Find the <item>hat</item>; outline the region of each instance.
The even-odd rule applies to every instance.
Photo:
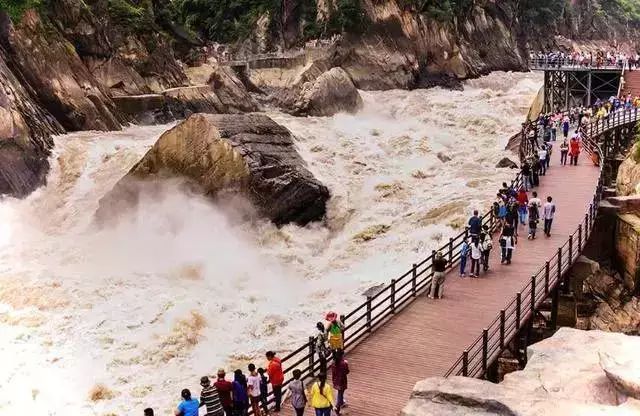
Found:
[[[331,311],[326,314],[325,319],[328,321],[333,321],[337,319],[337,313]]]
[[[217,375],[220,376],[222,375],[223,377],[226,373],[225,370],[221,368],[219,368],[217,372]]]
[[[210,383],[209,377],[207,376],[202,376],[201,379],[200,384],[203,386],[209,385]]]

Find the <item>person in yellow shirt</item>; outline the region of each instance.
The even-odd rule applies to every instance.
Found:
[[[310,404],[315,410],[315,416],[331,416],[331,411],[333,407],[333,390],[330,384],[326,384],[327,378],[326,374],[319,374],[318,379],[312,386],[310,390]]]

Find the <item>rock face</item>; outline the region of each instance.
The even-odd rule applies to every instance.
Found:
[[[507,415],[532,416],[542,415],[574,416],[590,414],[631,415],[640,412],[640,402],[629,395],[638,380],[637,374],[623,371],[624,363],[635,358],[636,352],[640,345],[640,338],[597,331],[581,331],[569,328],[561,328],[554,336],[528,348],[528,364],[524,370],[507,374],[501,384],[461,377],[431,378],[417,383],[409,401],[401,414],[405,416],[420,416]],[[607,363],[605,372],[601,367],[599,352],[616,358],[614,363]],[[612,374],[619,381],[611,382],[606,373]]]
[[[295,105],[295,114],[301,115],[322,116],[330,116],[340,112],[347,112],[351,113],[355,112],[361,108],[363,104],[362,98],[348,74],[341,68],[336,67],[329,70],[318,77],[315,81],[305,83],[300,94],[299,100]]]
[[[257,114],[239,115],[217,115],[195,114],[161,136],[153,147],[110,192],[101,200],[97,218],[107,218],[120,210],[123,206],[135,201],[139,183],[175,177],[183,177],[205,194],[222,198],[229,193],[240,193],[251,200],[259,212],[277,224],[293,222],[303,225],[311,221],[318,220],[324,216],[329,192],[306,168],[303,161],[297,153],[291,133],[266,116]]]
[[[510,159],[505,157],[500,160],[496,165],[497,168],[508,168],[513,169],[518,168],[518,164]]]
[[[618,172],[616,180],[617,194],[621,196],[635,195],[640,194],[640,161],[636,159],[636,154],[640,153],[640,144],[636,143],[633,147],[630,153],[620,166]]]
[[[110,130],[119,129],[123,120],[118,114],[114,104],[104,89],[87,70],[74,48],[59,32],[47,29],[36,12],[31,10],[26,12],[21,22],[17,27],[13,26],[6,15],[0,17],[3,30],[0,34],[0,42],[7,52],[8,64],[14,72],[22,74],[35,93],[41,105],[49,110],[66,130]]]
[[[216,68],[210,77],[208,83],[215,93],[222,106],[219,111],[225,113],[232,113],[253,112],[258,110],[258,105],[249,94],[247,90],[243,84],[233,72],[230,68],[221,66]]]
[[[8,194],[21,197],[26,195],[44,182],[49,167],[47,158],[53,144],[50,136],[64,131],[53,116],[38,106],[29,90],[22,85],[19,80],[6,64],[4,51],[0,47],[0,115],[0,194]]]

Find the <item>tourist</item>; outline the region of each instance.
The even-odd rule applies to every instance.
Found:
[[[348,375],[350,371],[347,360],[344,357],[344,353],[341,351],[337,351],[334,357],[334,363],[332,369],[332,375],[333,387],[337,393],[335,408],[335,412],[339,415],[342,407],[345,405],[344,395],[348,385]]]
[[[200,399],[200,407],[205,406],[207,411],[206,416],[223,416],[224,412],[218,392],[215,386],[212,386],[208,376],[202,376],[201,379],[200,384],[203,388],[201,392]]]
[[[293,371],[293,380],[289,384],[288,389],[291,394],[290,399],[291,404],[294,409],[296,416],[303,416],[307,400],[304,383],[301,379],[301,372],[298,368]]]
[[[317,322],[316,327],[317,330],[315,338],[315,347],[319,360],[320,368],[320,372],[326,373],[327,369],[327,358],[330,352],[327,346],[327,337],[325,325],[321,322]]]
[[[274,412],[279,412],[281,408],[282,396],[282,386],[284,382],[284,374],[282,368],[281,361],[276,355],[274,351],[269,351],[265,354],[268,362],[266,371],[269,377],[269,381],[272,385],[272,389],[274,396],[275,403],[274,408]]]
[[[525,158],[525,160],[522,165],[521,170],[521,174],[525,191],[527,191],[532,187],[531,172],[531,166],[527,160]]]
[[[436,298],[436,291],[438,295],[437,298],[441,299],[443,296],[444,285],[445,279],[445,272],[447,265],[447,260],[443,256],[441,252],[437,252],[432,260],[433,274],[430,292],[428,297],[432,299]]]
[[[261,415],[260,409],[260,405],[261,389],[260,391],[261,378],[256,369],[255,365],[252,363],[248,365],[249,376],[247,378],[248,394],[250,402],[251,407],[253,411],[253,415],[257,416]]]
[[[261,368],[258,368],[258,373],[260,376],[260,396],[262,408],[264,415],[269,414],[268,407],[268,383],[269,383],[268,379],[265,375],[265,369]]]
[[[145,408],[144,411],[144,416],[154,416],[154,412],[152,408]]]
[[[561,165],[565,166],[567,161],[567,155],[569,150],[569,146],[566,139],[565,139],[561,145],[560,147],[561,159]]]
[[[546,147],[546,156],[545,161],[546,169],[549,169],[550,165],[550,163],[553,147],[551,143],[548,143]]]
[[[331,411],[333,407],[333,390],[330,385],[326,383],[326,374],[322,373],[318,375],[318,379],[312,386],[310,390],[310,404],[315,410],[316,416],[331,416]]]
[[[234,416],[246,416],[248,413],[249,404],[249,400],[247,388],[247,379],[239,368],[234,371],[234,381],[232,382],[233,390],[233,408]]]
[[[542,202],[538,196],[537,192],[535,191],[532,192],[532,197],[529,201],[530,206],[531,205],[535,205],[537,208],[541,208],[542,206]]]
[[[502,194],[498,194],[498,219],[502,227],[504,224],[506,219],[507,211],[506,201]],[[470,235],[473,237],[473,234]]]
[[[539,186],[539,177],[541,169],[541,164],[539,158],[540,157],[535,157],[532,166],[532,181],[533,187],[535,187]]]
[[[566,116],[563,118],[562,125],[563,134],[565,141],[568,137],[568,136],[570,128],[570,120],[568,116]]]
[[[570,156],[570,165],[572,165],[577,166],[579,154],[580,154],[580,143],[578,139],[578,135],[571,138],[569,149],[570,148],[569,154]]]
[[[327,337],[329,346],[332,351],[342,350],[344,343],[344,337],[343,333],[344,329],[344,326],[338,317],[337,313],[331,311],[326,314],[325,318],[329,323],[327,329]]]
[[[546,162],[547,154],[546,145],[543,144],[539,149],[538,151],[539,165],[540,163],[539,173],[541,176],[545,176],[546,172]]]
[[[551,196],[547,196],[547,201],[544,205],[543,209],[544,225],[544,232],[547,237],[550,237],[550,233],[551,227],[555,213],[556,209],[555,205]]]
[[[519,217],[517,201],[515,199],[511,199],[511,200],[507,206],[507,215],[506,213],[505,221],[511,225],[514,229],[515,235],[518,236],[518,219]]]
[[[467,237],[463,237],[463,240],[461,245],[460,256],[460,277],[463,278],[466,276],[466,267],[467,259],[470,253],[470,250],[469,241]]]
[[[529,228],[528,239],[532,240],[536,238],[535,237],[538,221],[540,216],[539,214],[539,210],[541,206],[541,200],[537,197],[537,193],[533,191],[531,200],[529,202],[529,210],[528,214],[529,218]]]
[[[482,248],[479,241],[479,237],[473,237],[470,248],[471,248],[471,270],[470,277],[475,278],[479,277],[480,269],[480,263],[482,255]]]
[[[475,236],[479,236],[479,235],[481,231],[482,224],[481,223],[481,219],[479,216],[479,212],[476,210],[473,211],[473,216],[469,219],[468,223],[469,229],[469,233],[472,237]]]
[[[525,189],[521,188],[518,194],[517,198],[518,208],[519,220],[521,225],[526,225],[527,210],[528,202],[529,202],[527,193]]]
[[[490,253],[493,247],[491,236],[488,231],[489,231],[487,226],[482,227],[484,231],[481,235],[482,259],[483,269],[486,273],[489,269],[489,263]]]
[[[214,384],[218,392],[221,402],[223,408],[226,416],[233,416],[233,409],[232,392],[233,388],[232,383],[225,379],[226,374],[224,369],[219,369],[217,372],[217,380]]]
[[[177,407],[173,413],[177,416],[198,416],[199,408],[200,404],[198,400],[191,397],[190,390],[186,389],[182,389],[181,396],[182,400]]]
[[[503,228],[501,236],[499,241],[501,248],[501,264],[511,264],[512,254],[516,241],[514,237],[514,232],[513,228],[508,223]]]

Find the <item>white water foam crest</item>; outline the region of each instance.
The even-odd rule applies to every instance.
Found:
[[[5,199],[0,205],[0,394],[0,414],[63,415],[140,414],[146,405],[166,413],[174,406],[183,387],[198,392],[198,378],[220,367],[245,367],[250,359],[263,366],[262,353],[268,348],[284,353],[302,344],[328,308],[344,312],[361,302],[364,290],[395,277],[454,235],[472,209],[487,207],[500,183],[514,174],[494,167],[500,157],[513,156],[502,150],[508,137],[517,131],[542,80],[535,74],[496,73],[467,83],[464,91],[432,90],[364,92],[365,108],[356,115],[342,114],[326,118],[295,118],[278,112],[269,115],[295,133],[299,150],[312,172],[332,190],[326,222],[302,227],[290,225],[278,228],[265,221],[243,223],[202,197],[186,194],[176,185],[168,183],[162,195],[143,199],[135,211],[124,213],[119,223],[100,230],[91,224],[99,201],[169,126],[132,127],[120,132],[83,132],[57,137],[48,184],[24,200]],[[89,401],[89,390],[100,382],[113,393],[112,399]],[[443,164],[437,153],[452,159]]]

